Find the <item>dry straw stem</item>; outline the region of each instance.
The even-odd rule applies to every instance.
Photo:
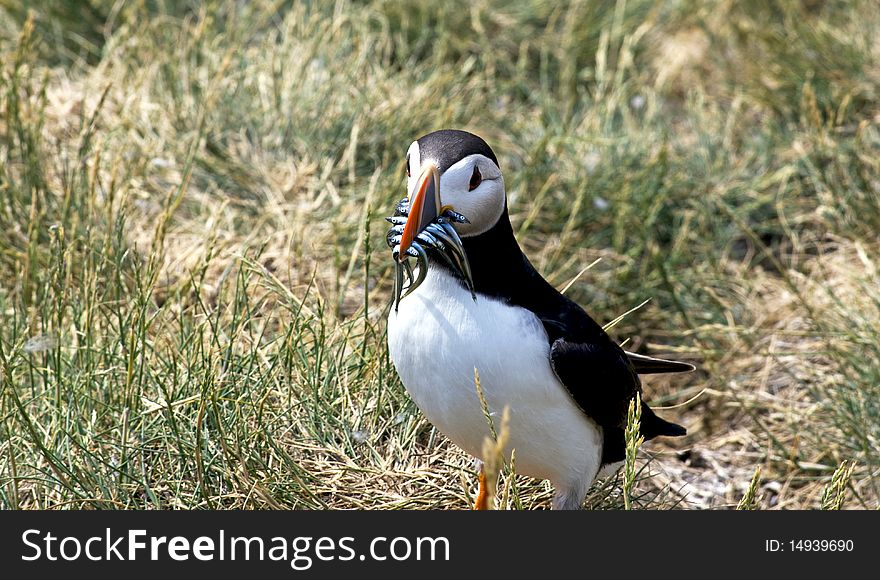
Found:
[[[499,480],[506,465],[505,459],[507,451],[506,447],[509,436],[509,408],[505,407],[497,437],[486,437],[483,444],[483,451],[482,468],[485,475],[488,499],[488,509],[496,509],[496,498]],[[507,504],[503,501],[502,506]]]
[[[506,455],[508,451],[506,448],[509,437],[509,425],[510,415],[509,408],[505,406],[502,413],[500,429],[496,429],[493,413],[491,413],[480,381],[478,370],[474,368],[474,375],[475,387],[479,398],[482,411],[486,420],[490,435],[485,438],[483,444],[481,468],[485,476],[488,499],[488,509],[495,509],[498,484],[503,471],[507,466]],[[505,487],[502,505],[506,507],[515,477],[513,470],[515,450],[510,450],[511,458],[510,468],[507,473],[508,483]],[[513,491],[517,491],[514,486]]]

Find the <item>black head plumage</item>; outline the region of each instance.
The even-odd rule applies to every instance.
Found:
[[[480,137],[466,131],[450,129],[446,129],[433,132],[423,136],[418,139],[420,155],[422,159],[431,159],[436,163],[441,174],[451,166],[469,155],[480,154],[490,159],[498,166],[497,157],[489,145]]]

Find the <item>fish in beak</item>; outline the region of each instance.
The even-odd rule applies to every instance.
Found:
[[[387,218],[393,225],[387,236],[388,245],[393,248],[395,259],[394,307],[396,312],[401,299],[416,289],[426,279],[428,268],[428,256],[426,249],[435,249],[433,255],[444,262],[450,269],[459,273],[476,301],[473,278],[461,239],[450,222],[469,223],[466,217],[454,211],[450,206],[442,206],[440,196],[440,173],[435,163],[427,162],[408,197],[408,215],[403,222],[403,217],[394,216]],[[409,256],[417,259],[418,273],[415,277],[408,261]],[[410,281],[407,287],[404,283],[404,273]]]
[[[428,162],[419,177],[413,190],[409,196],[410,208],[408,217],[404,227],[400,242],[400,248],[398,260],[402,262],[406,260],[408,250],[418,234],[425,230],[440,214],[442,207],[440,197],[440,174],[435,164]]]

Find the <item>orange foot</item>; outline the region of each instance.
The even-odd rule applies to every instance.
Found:
[[[479,471],[479,489],[473,510],[488,510],[488,494],[487,490],[486,477],[482,469]]]

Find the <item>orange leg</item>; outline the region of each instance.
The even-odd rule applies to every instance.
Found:
[[[473,510],[488,510],[488,493],[487,488],[486,477],[481,467],[479,474],[479,489]]]

